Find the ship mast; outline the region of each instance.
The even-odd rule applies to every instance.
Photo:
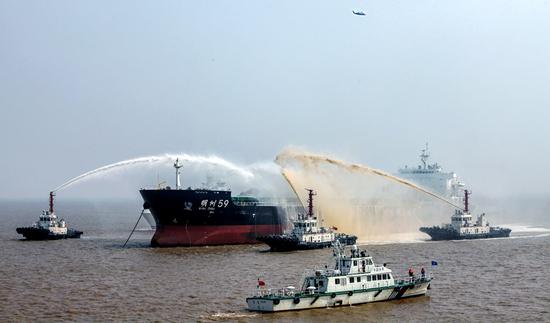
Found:
[[[174,162],[174,167],[176,170],[176,189],[180,189],[181,188],[180,175],[180,169],[181,167],[182,169],[183,165],[179,163],[179,158],[177,158],[175,164]]]
[[[308,192],[308,218],[312,218],[313,216],[313,196],[317,194],[313,192],[315,191],[311,189],[306,189]]]
[[[469,195],[471,195],[471,192],[467,190],[465,190],[464,193],[465,193],[464,202],[464,213],[468,213],[469,211]]]

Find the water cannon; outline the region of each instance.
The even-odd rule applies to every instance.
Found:
[[[307,192],[308,190],[308,212],[307,214],[309,218],[313,217],[313,196],[317,194],[311,189],[306,189]]]
[[[54,200],[55,192],[53,191],[52,190],[49,194],[49,213],[52,214],[54,213]]]

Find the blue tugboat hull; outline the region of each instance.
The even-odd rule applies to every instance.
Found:
[[[18,233],[24,236],[26,240],[54,240],[72,238],[79,238],[84,232],[72,229],[68,229],[66,234],[55,234],[46,229],[37,228],[33,227],[21,227],[16,229],[17,233]]]
[[[512,229],[504,228],[491,228],[489,233],[475,234],[461,235],[456,231],[451,229],[435,226],[433,227],[421,227],[419,230],[429,235],[433,241],[456,240],[464,240],[481,239],[494,238],[509,237]]]
[[[318,249],[327,248],[331,247],[333,241],[317,242],[307,242],[301,241],[297,238],[293,236],[285,235],[270,235],[266,236],[261,236],[256,239],[270,246],[270,251],[284,251],[303,250]],[[356,243],[357,237],[352,235],[339,234],[336,238],[343,245],[353,245]]]

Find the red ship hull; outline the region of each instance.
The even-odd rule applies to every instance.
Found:
[[[262,236],[273,234],[281,234],[284,230],[283,225],[277,224],[275,225],[207,225],[199,226],[165,225],[161,227],[157,227],[156,231],[151,241],[151,245],[155,247],[188,246],[221,245],[228,244],[252,244],[261,243],[255,238]]]

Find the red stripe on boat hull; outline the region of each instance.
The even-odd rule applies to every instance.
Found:
[[[283,231],[283,225],[231,225],[215,226],[211,225],[205,226],[195,226],[187,227],[178,225],[176,226],[165,226],[157,227],[156,231],[151,241],[151,245],[157,247],[184,246],[220,245],[229,244],[250,244],[261,243],[255,239],[257,236],[261,236],[273,234],[281,234]]]

